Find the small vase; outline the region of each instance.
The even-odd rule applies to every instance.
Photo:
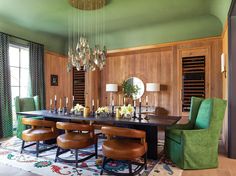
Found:
[[[77,115],[82,116],[83,115],[83,111],[74,111],[74,114]]]
[[[133,98],[131,97],[125,97],[125,102],[124,102],[126,106],[129,104],[133,105]]]
[[[131,114],[125,114],[124,113],[123,118],[127,119],[131,119]]]
[[[101,113],[97,113],[97,116],[103,117],[107,117],[108,115],[108,113],[106,112],[99,112]]]

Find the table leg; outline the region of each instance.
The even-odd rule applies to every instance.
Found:
[[[148,149],[147,156],[150,160],[151,159],[157,160],[158,159],[157,155],[158,155],[157,147],[158,139],[157,135],[158,131],[156,126],[149,126],[147,127],[146,128],[146,138],[148,146]]]
[[[149,159],[157,160],[158,158],[157,144],[158,142],[158,133],[157,135],[158,131],[157,126],[153,126],[137,125],[136,127],[136,124],[133,128],[146,131],[146,139],[148,147],[147,156],[148,160]]]

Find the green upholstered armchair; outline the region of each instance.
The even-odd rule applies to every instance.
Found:
[[[32,111],[39,110],[40,105],[39,101],[39,97],[38,96],[23,98],[19,98],[19,96],[18,96],[14,98],[15,102],[15,106],[16,112]],[[21,123],[22,119],[22,116],[18,115],[17,116],[17,137],[21,139],[22,133],[26,128],[26,126]],[[35,118],[43,118],[41,117],[32,117]]]
[[[165,147],[165,151],[168,157],[178,166],[183,169],[199,169],[214,168],[218,166],[218,141],[220,136],[226,105],[226,101],[219,99],[215,98],[209,99],[204,99],[192,97],[189,117],[189,123],[185,124],[177,124],[171,127],[166,130]]]

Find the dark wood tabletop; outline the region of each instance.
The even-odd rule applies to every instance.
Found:
[[[146,120],[143,118],[147,115],[142,115],[143,119],[141,120],[136,119],[138,118],[119,118],[119,119],[111,115],[103,116],[98,115],[92,116],[92,115],[88,117],[84,117],[80,115],[76,115],[66,114],[68,115],[57,113],[53,113],[46,110],[39,110],[41,111],[36,111],[20,112],[16,113],[19,115],[30,116],[42,116],[48,118],[46,119],[51,118],[73,120],[95,121],[100,122],[109,122],[117,124],[133,124],[138,125],[138,124],[142,125],[153,126],[170,126],[176,123],[180,120],[181,117],[179,116],[164,116],[148,115],[148,120]]]

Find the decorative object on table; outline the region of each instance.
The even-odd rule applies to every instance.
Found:
[[[146,111],[145,120],[149,120],[148,113],[148,97],[147,95],[145,99]]]
[[[118,85],[116,84],[106,84],[106,92],[110,92],[110,104],[112,107],[112,101],[114,101],[113,93],[118,91]]]
[[[131,118],[133,114],[134,110],[133,106],[130,104],[128,104],[128,106],[123,105],[122,107],[121,105],[121,108],[120,113],[122,117],[127,118]]]
[[[96,112],[96,115],[103,116],[107,116],[109,114],[109,110],[107,106],[103,107],[99,107]]]
[[[68,38],[68,61],[67,70],[70,71],[75,66],[77,70],[81,70],[81,68],[86,71],[93,71],[98,68],[102,70],[106,62],[106,58],[107,50],[104,44],[104,35],[105,30],[104,15],[104,9],[98,13],[97,9],[104,7],[106,4],[106,0],[95,0],[91,1],[77,0],[68,0],[71,6],[71,11],[69,19],[68,32],[69,33]],[[90,23],[92,15],[96,19],[94,23]],[[94,38],[96,35],[94,42],[88,41],[88,38]],[[89,16],[87,14],[89,10]]]
[[[62,105],[62,99],[60,97],[59,104],[58,113],[62,113],[63,110]]]
[[[51,112],[53,112],[52,105],[52,99],[50,97],[50,103],[49,112],[53,113]]]
[[[58,86],[58,75],[51,75],[51,86]]]
[[[90,113],[90,109],[87,105],[86,107],[84,107],[83,113],[83,117],[89,117]]]
[[[203,99],[203,98],[192,97],[189,116],[190,120],[187,124],[177,124],[170,127],[166,129],[165,138],[165,148],[167,156],[179,167],[183,169],[201,169],[216,168],[218,165],[218,144],[225,112],[227,102],[224,100],[216,98]]]
[[[142,100],[143,99],[139,98],[139,115],[138,120],[141,121],[142,119],[141,114],[142,116],[142,109],[141,111],[142,106],[141,108],[142,104]]]
[[[134,100],[134,113],[133,117],[134,119],[137,118],[136,115],[136,100]]]
[[[68,101],[68,97],[64,97],[64,101],[63,114],[67,114]]]
[[[116,110],[116,118],[119,119],[121,118],[121,112],[120,114],[121,108],[122,107],[118,107]]]
[[[55,94],[54,101],[54,113],[57,113],[57,96]]]
[[[83,109],[84,111],[84,106],[80,105],[81,104],[76,104],[76,106],[73,106],[75,107],[71,109],[71,113],[75,114],[76,115],[82,115]]]
[[[157,99],[156,95],[158,95],[155,93],[160,91],[160,84],[158,83],[146,83],[146,92],[150,93],[148,92],[154,93],[154,105],[155,107],[158,106],[157,103],[158,102]]]
[[[95,106],[94,99],[92,99],[92,116],[95,116]]]
[[[74,101],[75,103],[74,98],[74,94],[72,97],[72,107],[74,107]]]

